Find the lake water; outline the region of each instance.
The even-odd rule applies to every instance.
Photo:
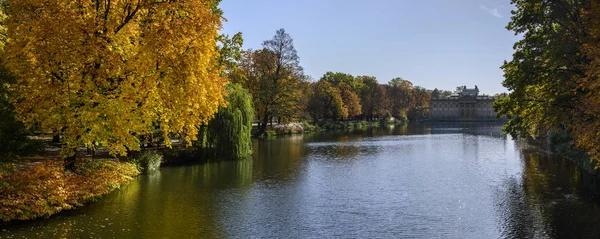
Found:
[[[141,176],[119,190],[81,209],[62,213],[49,219],[7,226],[0,231],[0,238],[58,238],[348,238],[600,238],[600,210],[598,201],[593,199],[587,176],[562,159],[556,159],[501,134],[499,125],[479,124],[454,124],[432,125],[415,124],[408,126],[350,132],[310,134],[255,141],[253,158],[245,160],[163,168],[160,172]]]

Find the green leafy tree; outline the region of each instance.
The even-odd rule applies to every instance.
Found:
[[[582,37],[587,34],[582,22],[581,14],[583,9],[589,8],[589,1],[581,0],[541,0],[537,1],[521,0],[511,0],[516,9],[507,28],[524,37],[515,43],[513,59],[504,63],[502,67],[505,78],[503,85],[511,91],[510,96],[499,99],[494,105],[500,115],[507,115],[510,119],[504,128],[506,132],[516,135],[528,136],[543,133],[549,129],[571,125],[573,113],[580,111],[574,107],[581,104],[579,95],[587,90],[581,87],[572,79],[585,76],[585,70],[581,68],[588,64],[589,60],[582,54],[580,54]]]
[[[439,91],[436,87],[431,93],[431,97],[434,98],[439,98],[441,96],[440,89]]]
[[[242,33],[238,32],[231,37],[228,36],[230,35],[222,34],[218,36],[218,42],[220,43],[217,47],[217,51],[219,52],[218,65],[222,66],[223,70],[222,75],[226,77],[236,74],[238,69],[238,63],[242,58],[242,52],[243,40]]]

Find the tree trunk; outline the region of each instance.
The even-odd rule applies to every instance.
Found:
[[[51,143],[56,144],[60,143],[60,135],[58,134],[54,134],[56,135],[53,135]]]
[[[257,137],[263,135],[266,130],[266,129],[268,122],[269,117],[268,113],[265,112],[262,123],[259,123],[259,127],[257,133],[254,135]]]
[[[69,171],[74,172],[75,168],[76,160],[76,154],[72,154],[74,155],[64,158],[64,169],[65,171]]]

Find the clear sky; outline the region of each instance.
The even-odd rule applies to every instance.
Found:
[[[259,49],[263,41],[272,38],[278,28],[283,28],[292,36],[305,73],[317,80],[327,71],[374,76],[383,84],[395,77],[401,77],[417,85],[430,89],[435,88],[453,90],[459,85],[478,86],[483,93],[499,93],[508,91],[501,85],[504,76],[500,68],[504,60],[510,60],[513,52],[512,45],[519,38],[505,28],[510,18],[510,0],[222,0],[221,7],[228,22],[224,23],[222,32],[230,34],[243,32],[244,48]]]

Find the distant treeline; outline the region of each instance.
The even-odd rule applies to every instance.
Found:
[[[254,50],[241,50],[233,67],[227,70],[227,75],[231,82],[242,84],[252,95],[256,115],[260,122],[259,135],[264,133],[268,123],[274,119],[285,122],[289,121],[308,120],[318,123],[329,120],[371,120],[375,118],[392,117],[405,121],[409,118],[414,119],[425,115],[432,94],[444,94],[449,91],[430,90],[414,85],[410,82],[399,77],[392,79],[386,84],[380,84],[374,76],[354,76],[350,74],[339,72],[328,72],[316,81],[305,75],[301,66],[298,55],[294,47],[292,37],[283,29],[279,29],[271,40],[264,41],[262,49]]]

